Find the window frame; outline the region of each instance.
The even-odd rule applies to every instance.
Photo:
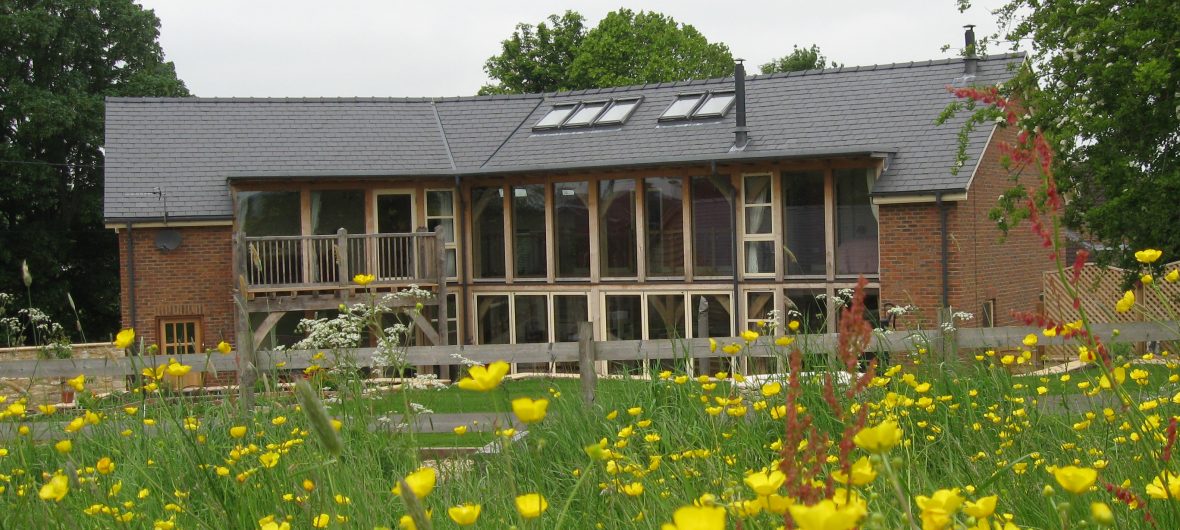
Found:
[[[708,92],[705,99],[694,110],[691,116],[694,119],[724,118],[736,103],[736,90],[719,90]],[[729,100],[719,111],[703,112],[705,108],[713,99],[729,96]]]
[[[586,128],[594,126],[601,115],[611,106],[612,100],[608,99],[599,99],[579,102],[574,109],[560,124],[559,128]],[[602,105],[598,110],[591,115],[587,120],[574,123],[574,118],[584,111],[596,105]]]
[[[741,173],[741,200],[742,210],[738,221],[739,225],[738,230],[741,237],[741,245],[739,249],[741,273],[743,278],[769,278],[782,279],[778,270],[786,265],[779,262],[779,256],[782,245],[782,236],[781,203],[779,199],[780,189],[780,180],[773,172]],[[771,242],[773,254],[773,266],[770,272],[749,272],[747,242]],[[771,229],[769,233],[761,234],[750,233],[747,223],[747,211],[752,208],[769,208]],[[748,183],[751,178],[767,178],[769,182],[769,194],[770,202],[764,203],[748,203]]]
[[[662,112],[657,121],[660,122],[670,122],[691,120],[694,112],[698,109],[710,93],[706,91],[704,92],[694,92],[678,93],[672,103]],[[679,102],[695,97],[697,101],[682,114],[669,115],[669,113]]]
[[[549,111],[536,122],[532,128],[534,130],[551,130],[560,128],[580,107],[580,102],[576,102],[570,103],[566,102],[564,103],[557,103],[553,104]],[[551,124],[543,124],[547,118],[560,110],[567,108],[570,110],[555,123]]]
[[[633,115],[643,101],[643,96],[635,96],[637,97],[616,98],[611,100],[607,108],[604,109],[594,121],[593,125],[621,125],[626,123],[629,118]],[[633,103],[630,109],[626,110],[622,116],[616,119],[605,119],[606,115],[616,107],[629,103]]]
[[[429,230],[430,221],[436,219],[441,220],[450,219],[451,233],[450,242],[444,244],[445,252],[454,256],[455,274],[446,276],[448,280],[457,280],[459,274],[462,269],[462,265],[460,261],[458,240],[460,230],[457,224],[457,211],[459,207],[458,192],[455,188],[425,188],[423,197],[424,201],[423,209],[426,226]],[[430,215],[430,193],[449,192],[451,196],[452,210],[450,216],[438,215]]]
[[[168,316],[158,317],[157,324],[159,352],[164,355],[179,355],[187,353],[200,353],[204,352],[202,317],[198,315],[189,315],[185,316]],[[193,340],[189,342],[167,342],[166,326],[186,325],[184,324],[193,324]],[[192,352],[184,352],[170,351],[170,349],[191,344]]]

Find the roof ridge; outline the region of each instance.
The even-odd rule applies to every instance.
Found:
[[[682,80],[669,82],[647,83],[597,88],[556,91],[539,93],[433,97],[201,97],[197,96],[181,97],[105,97],[106,101],[161,103],[176,102],[199,103],[255,103],[264,102],[287,103],[423,103],[538,99],[587,96],[639,90],[711,85],[734,82],[733,76],[715,78]],[[777,78],[910,68],[950,64],[964,61],[962,57],[883,64],[876,64],[823,69],[815,69],[767,74],[749,74],[747,79],[773,79]],[[1026,56],[1024,51],[983,56],[982,61],[1022,58]]]

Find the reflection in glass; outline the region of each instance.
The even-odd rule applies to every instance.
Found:
[[[786,271],[788,275],[825,275],[825,224],[824,175],[821,171],[809,172],[783,173],[783,212]]]
[[[515,258],[515,276],[522,278],[540,278],[546,276],[545,225],[545,193],[543,184],[512,186],[513,251]]]
[[[694,260],[694,274],[698,276],[724,276],[733,274],[733,254],[734,232],[732,206],[727,192],[721,188],[726,184],[718,177],[693,177],[692,183],[693,242]]]
[[[554,311],[554,337],[556,342],[577,342],[579,338],[579,323],[588,321],[588,305],[587,296],[579,295],[553,295]]]
[[[645,195],[647,273],[652,276],[682,276],[684,272],[683,239],[683,181],[678,178],[648,178],[643,181]]]
[[[476,317],[478,332],[478,344],[509,344],[511,339],[510,324],[509,299],[507,295],[478,295],[476,299]]]
[[[472,239],[471,244],[473,260],[473,273],[475,278],[501,278],[505,277],[503,198],[503,189],[498,187],[472,188]]]
[[[878,270],[878,222],[876,210],[872,205],[869,193],[873,182],[873,171],[865,169],[836,170],[834,174],[836,201],[836,260],[837,274],[876,274]]]
[[[679,294],[665,295],[652,294],[647,296],[648,321],[647,328],[649,340],[668,339],[686,338],[685,315],[685,297]]]
[[[543,295],[522,295],[518,294],[513,297],[515,304],[515,343],[521,344],[528,343],[542,343],[549,342],[547,297]]]
[[[589,191],[588,182],[554,183],[554,215],[556,250],[556,273],[558,277],[569,278],[584,278],[590,276]]]
[[[635,179],[599,180],[599,214],[601,275],[605,277],[633,277],[637,274]]]

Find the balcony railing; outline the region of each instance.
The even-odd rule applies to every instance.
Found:
[[[342,228],[336,235],[270,236],[259,237],[236,235],[236,271],[244,280],[249,291],[325,290],[349,286],[357,273],[375,275],[374,286],[400,286],[410,284],[433,284],[439,281],[443,243],[441,232],[350,234]]]

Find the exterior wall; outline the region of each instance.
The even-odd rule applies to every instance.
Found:
[[[1010,129],[996,129],[968,191],[967,201],[945,202],[948,212],[949,303],[952,309],[974,314],[976,319],[959,325],[978,326],[983,324],[982,307],[990,300],[994,300],[995,326],[1016,324],[1013,312],[1036,312],[1042,287],[1042,272],[1052,267],[1046,259],[1048,251],[1043,249],[1027,225],[1017,226],[1001,241],[1002,234],[987,216],[997,197],[1014,184],[1002,165],[998,142],[1014,140],[1015,133]],[[941,230],[938,208],[934,203],[880,205],[882,303],[917,306],[921,313],[900,320],[898,326],[913,327],[919,325],[928,328],[936,324],[941,303]],[[1028,176],[1021,179],[1023,184],[1036,186],[1035,178]]]
[[[236,345],[234,319],[231,226],[208,227],[181,227],[174,229],[181,234],[182,242],[177,249],[169,251],[157,249],[154,242],[161,228],[133,228],[130,233],[134,239],[135,268],[136,321],[132,322],[130,312],[130,285],[128,255],[128,231],[124,228],[119,231],[122,327],[133,327],[147,345],[159,343],[159,321],[161,317],[195,317],[201,323],[203,348],[212,348],[222,339]]]

